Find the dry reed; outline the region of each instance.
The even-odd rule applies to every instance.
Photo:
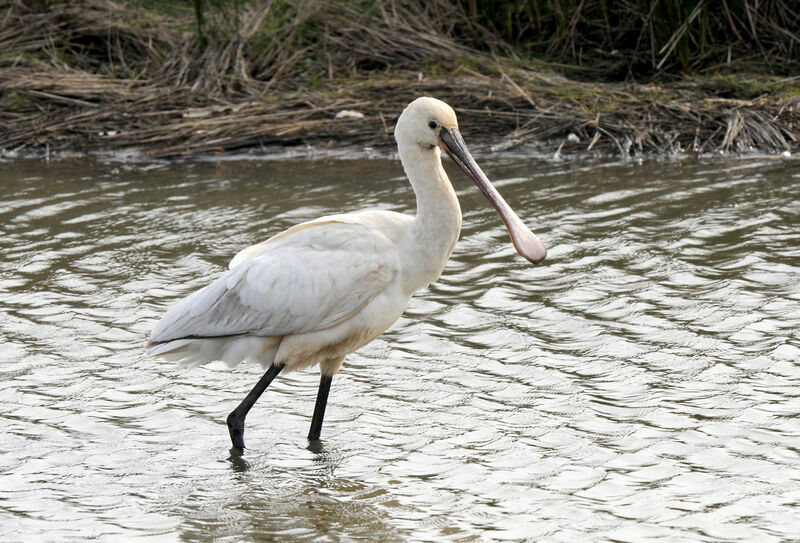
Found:
[[[99,0],[45,6],[32,0],[0,6],[0,150],[129,150],[164,157],[262,147],[307,144],[317,146],[365,145],[390,146],[393,121],[410,98],[428,93],[453,103],[471,140],[508,145],[538,145],[544,150],[630,154],[730,151],[795,151],[800,137],[800,99],[791,92],[795,79],[773,80],[772,90],[746,99],[725,98],[732,85],[683,82],[661,85],[575,82],[532,62],[514,62],[497,55],[505,45],[450,2],[378,1],[369,9],[357,9],[352,2],[283,2],[268,0],[241,5],[235,14],[223,11],[209,13],[207,44],[204,49],[192,29],[192,13],[162,15],[148,10],[146,21],[135,5]],[[475,50],[462,36],[466,31],[492,45],[493,52]],[[364,118],[336,118],[343,109],[360,111]]]

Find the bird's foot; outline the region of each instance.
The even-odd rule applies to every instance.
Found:
[[[243,434],[244,434],[244,419],[238,417],[235,411],[227,417],[227,423],[233,447],[241,452],[245,449]]]

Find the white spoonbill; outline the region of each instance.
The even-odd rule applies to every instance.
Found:
[[[339,371],[345,356],[379,336],[401,315],[413,293],[439,278],[460,234],[462,217],[459,202],[440,160],[443,149],[475,183],[499,213],[518,252],[535,265],[546,257],[546,249],[497,192],[470,154],[458,130],[455,112],[445,102],[424,96],[410,103],[399,117],[395,130],[400,160],[416,195],[417,213],[414,217],[381,209],[322,217],[293,227],[235,255],[226,273],[204,288],[179,301],[155,326],[145,347],[148,354],[194,366],[219,359],[233,366],[244,360],[258,360],[267,371],[227,420],[233,448],[244,450],[244,417],[280,371],[320,365],[321,378],[308,440],[319,439],[332,377]]]

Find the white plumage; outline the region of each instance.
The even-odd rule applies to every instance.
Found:
[[[230,270],[209,285],[187,297],[167,312],[151,333],[148,353],[194,366],[217,359],[232,366],[246,359],[257,361],[266,366],[278,361],[291,369],[322,363],[334,373],[346,352],[333,348],[350,334],[371,339],[382,332],[369,322],[353,323],[354,318],[371,316],[375,310],[364,311],[368,305],[376,302],[396,320],[408,299],[403,300],[398,289],[389,288],[400,272],[401,264],[397,246],[391,239],[410,218],[400,214],[375,211],[327,217],[299,225],[260,244],[244,250],[231,261]],[[310,352],[309,344],[318,344],[317,352]]]
[[[301,224],[236,254],[227,272],[207,286],[180,301],[164,315],[152,331],[146,349],[148,354],[194,366],[219,359],[233,366],[244,360],[253,360],[272,368],[228,421],[235,448],[243,449],[243,421],[248,409],[278,372],[319,364],[323,376],[310,438],[318,437],[331,376],[337,373],[346,355],[380,335],[400,316],[412,294],[439,278],[460,233],[461,217],[459,203],[442,165],[440,149],[444,149],[475,182],[500,213],[519,252],[534,263],[544,259],[545,249],[502,199],[469,154],[458,131],[454,111],[444,103],[431,98],[420,98],[411,103],[399,118],[395,132],[401,161],[418,200],[416,217],[379,210],[329,216]],[[240,427],[238,439],[234,426]]]

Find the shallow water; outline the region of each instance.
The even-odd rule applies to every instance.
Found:
[[[383,160],[262,161],[240,160],[158,164],[74,160],[2,162],[0,297],[0,540],[306,541],[796,541],[800,530],[800,172],[797,161],[729,160],[616,164],[510,159],[481,162],[502,193],[549,247],[548,260],[534,268],[515,254],[498,217],[464,176],[452,171],[464,212],[463,235],[441,280],[414,298],[404,316],[384,336],[350,356],[333,383],[321,444],[310,447],[306,439],[319,375],[312,371],[279,376],[248,417],[246,455],[232,458],[224,419],[261,375],[255,364],[229,370],[214,366],[185,371],[141,355],[151,325],[171,303],[214,278],[238,250],[300,221],[324,214],[373,207],[413,213],[413,194],[396,163]]]

